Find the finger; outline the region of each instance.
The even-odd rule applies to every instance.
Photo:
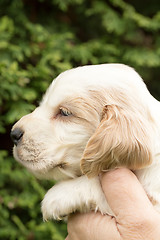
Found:
[[[116,217],[117,221],[131,222],[138,217],[141,216],[141,218],[146,217],[146,214],[150,214],[153,210],[153,207],[148,198],[144,190],[138,180],[136,176],[130,170],[126,169],[116,169],[116,170],[108,172],[101,176],[101,178],[102,188],[106,196],[107,201],[112,210]]]
[[[120,238],[119,232],[117,230],[115,219],[109,216],[105,215],[102,216],[101,213],[89,212],[91,213],[75,214],[71,215],[68,220],[68,236],[67,240],[93,240],[104,240],[108,239],[113,240],[119,240]]]

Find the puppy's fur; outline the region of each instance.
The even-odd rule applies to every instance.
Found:
[[[100,65],[79,67],[75,69],[69,70],[59,75],[52,83],[44,97],[39,107],[32,113],[24,117],[14,125],[13,130],[19,129],[23,132],[23,136],[14,148],[14,157],[30,171],[38,177],[48,179],[54,179],[60,182],[52,187],[45,196],[42,205],[42,210],[43,216],[46,220],[51,218],[58,219],[75,211],[86,212],[94,209],[104,213],[113,214],[110,209],[106,201],[99,182],[98,174],[103,171],[119,167],[126,167],[134,171],[143,186],[156,209],[160,212],[160,110],[160,103],[150,95],[141,77],[130,67],[120,64],[104,64]]]

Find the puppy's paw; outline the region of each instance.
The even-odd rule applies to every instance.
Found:
[[[57,220],[59,221],[64,219],[65,220],[69,214],[70,213],[64,213],[65,211],[66,210],[61,208],[61,203],[60,205],[57,201],[53,201],[49,203],[48,200],[45,199],[45,202],[43,199],[41,210],[42,210],[43,220],[46,221],[50,220],[51,219]]]
[[[71,197],[67,195],[67,197],[63,191],[59,191],[58,186],[50,189],[45,196],[42,202],[41,208],[43,217],[43,220],[46,221],[50,219],[61,220],[63,219],[66,220],[68,215],[74,212],[76,209],[75,210],[73,206],[72,208],[72,204],[70,200]]]

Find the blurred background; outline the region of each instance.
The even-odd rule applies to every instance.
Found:
[[[40,181],[36,179],[13,159],[12,154],[12,144],[9,136],[11,127],[19,118],[33,110],[38,105],[42,95],[45,91],[53,79],[61,72],[67,69],[81,65],[117,62],[127,64],[135,68],[143,78],[152,94],[158,99],[160,99],[160,0],[147,0],[143,1],[135,0],[24,0],[0,0],[0,239],[7,240],[61,240],[65,239],[66,234],[66,224],[62,222],[43,222],[40,207],[40,203],[45,193],[54,183],[45,181]]]

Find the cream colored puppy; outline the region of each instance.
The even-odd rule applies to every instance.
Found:
[[[59,75],[53,82],[46,93],[40,105],[35,111],[21,119],[14,126],[11,133],[12,138],[14,142],[14,157],[38,178],[53,179],[60,181],[47,192],[42,203],[42,212],[45,220],[53,218],[60,219],[64,216],[76,211],[84,212],[94,210],[104,213],[113,214],[106,201],[100,185],[98,174],[103,171],[119,167],[126,167],[134,171],[139,179],[156,209],[160,211],[160,103],[150,95],[141,77],[130,67],[120,64],[104,64],[100,65],[79,67],[65,72]]]

